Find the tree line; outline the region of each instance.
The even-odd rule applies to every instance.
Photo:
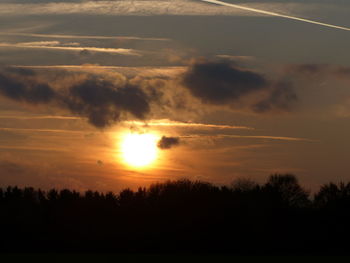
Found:
[[[229,186],[216,186],[207,182],[184,180],[170,181],[154,184],[146,188],[136,190],[126,189],[116,194],[112,192],[104,193],[89,190],[84,193],[66,189],[45,191],[28,187],[22,188],[10,186],[0,190],[0,223],[1,231],[0,252],[103,252],[126,253],[217,253],[248,254],[347,254],[349,245],[350,227],[350,183],[329,183],[324,185],[313,195],[302,187],[294,175],[284,174],[275,174],[270,176],[264,185],[245,179],[236,180]]]

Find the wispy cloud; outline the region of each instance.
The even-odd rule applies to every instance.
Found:
[[[167,38],[154,38],[130,36],[107,36],[85,35],[80,35],[58,34],[44,34],[30,33],[8,32],[0,32],[0,35],[11,36],[35,37],[40,38],[45,38],[66,39],[86,39],[107,40],[129,40],[150,41],[171,41],[171,39]]]
[[[222,55],[217,55],[215,56],[221,59],[224,59],[236,61],[250,61],[255,60],[255,57],[251,56],[238,56],[230,55],[220,54]]]
[[[25,69],[42,70],[52,69],[53,70],[69,70],[73,71],[82,72],[106,71],[117,72],[123,74],[127,76],[132,77],[137,76],[135,75],[146,77],[162,77],[160,76],[169,77],[175,77],[182,73],[186,70],[186,66],[139,66],[135,67],[125,66],[107,66],[95,64],[83,64],[81,65],[35,65],[10,65],[11,68]]]
[[[71,116],[31,116],[13,115],[0,115],[0,119],[11,119],[24,120],[28,120],[39,119],[37,120],[44,119],[42,120],[49,119],[68,120],[78,120],[82,118]]]
[[[346,27],[329,24],[313,20],[306,19],[298,17],[287,15],[269,11],[254,8],[246,6],[238,5],[216,0],[201,0],[201,1],[210,3],[218,5],[230,7],[242,10],[260,14],[265,15],[279,17],[309,23],[318,25],[326,27],[338,29],[343,30],[350,31],[350,28]]]
[[[21,45],[26,46],[56,46],[62,44],[58,41],[36,41],[34,42],[22,42]]]
[[[82,131],[71,130],[55,129],[39,129],[21,128],[8,128],[0,127],[0,131],[9,131],[26,132],[35,132],[52,133],[63,133],[80,134],[84,134],[84,132]]]
[[[238,129],[251,130],[254,128],[243,126],[223,125],[213,124],[199,123],[187,122],[183,122],[173,121],[166,119],[162,119],[164,120],[152,120],[147,122],[133,121],[128,121],[124,122],[124,123],[132,125],[142,126],[159,127],[179,127],[190,128],[221,129]]]
[[[273,140],[286,141],[299,141],[314,142],[314,140],[303,138],[292,137],[276,136],[269,136],[249,135],[241,135],[221,134],[216,134],[214,135],[188,135],[180,136],[180,138],[186,139],[186,138],[190,139],[203,138],[215,139],[234,138],[253,139]]]
[[[44,147],[40,147],[22,146],[0,146],[0,149],[4,150],[8,150],[25,151],[38,151],[63,152],[68,152],[68,150],[66,149],[60,148]]]
[[[85,51],[92,52],[97,52],[117,54],[121,55],[138,56],[142,56],[141,52],[133,49],[117,48],[109,48],[91,47],[87,47],[65,46],[59,46],[53,45],[58,43],[60,42],[43,41],[45,42],[32,42],[10,43],[0,43],[0,47],[7,48],[14,48],[37,49],[44,49],[53,50],[70,51],[81,52]]]
[[[58,69],[81,68],[86,69],[90,68],[103,69],[118,69],[116,70],[125,69],[130,69],[142,71],[151,70],[159,70],[164,71],[162,70],[171,71],[179,71],[184,70],[187,68],[183,66],[158,66],[160,67],[144,66],[133,67],[125,66],[107,66],[95,64],[83,64],[81,65],[11,65],[11,67],[22,68],[43,69]]]
[[[209,6],[199,1],[185,0],[124,0],[122,1],[83,1],[79,3],[60,2],[42,3],[29,3],[23,4],[15,3],[1,4],[0,9],[0,15],[24,15],[42,14],[46,15],[53,14],[87,14],[110,15],[135,15],[139,16],[160,15],[247,15],[246,11],[229,9],[219,6]],[[25,13],[21,11],[25,9]]]

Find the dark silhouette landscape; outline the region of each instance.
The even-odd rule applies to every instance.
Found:
[[[24,188],[10,187],[0,190],[1,228],[2,237],[0,246],[1,252],[68,252],[141,253],[222,253],[242,255],[250,255],[347,254],[350,231],[350,183],[331,183],[323,185],[318,192],[312,195],[300,186],[296,177],[288,175],[271,175],[265,184],[261,184],[245,179],[236,180],[229,186],[217,186],[201,181],[180,180],[154,184],[147,188],[140,188],[136,191],[125,189],[118,194],[89,191],[82,193],[69,189],[44,191],[28,187]]]

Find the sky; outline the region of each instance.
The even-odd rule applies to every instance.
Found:
[[[79,190],[117,191],[126,187],[135,188],[157,182],[184,178],[206,181],[219,185],[229,184],[237,178],[248,178],[262,183],[273,173],[291,173],[297,175],[301,183],[312,191],[327,182],[349,181],[350,129],[350,54],[348,50],[350,39],[349,1],[343,0],[272,0],[268,1],[238,0],[126,0],[104,1],[72,0],[0,0],[0,186],[14,185],[47,188],[73,188]],[[148,166],[137,167],[124,162],[123,153],[127,134],[152,134],[158,143],[156,159]]]

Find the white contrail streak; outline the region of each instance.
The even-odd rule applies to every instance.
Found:
[[[308,23],[319,25],[327,27],[332,28],[343,30],[350,31],[350,28],[346,27],[329,24],[311,20],[301,18],[282,14],[277,13],[258,9],[248,7],[239,5],[216,0],[201,0],[201,1],[219,5],[231,7],[239,9],[257,13],[284,18],[289,19],[295,20]]]

